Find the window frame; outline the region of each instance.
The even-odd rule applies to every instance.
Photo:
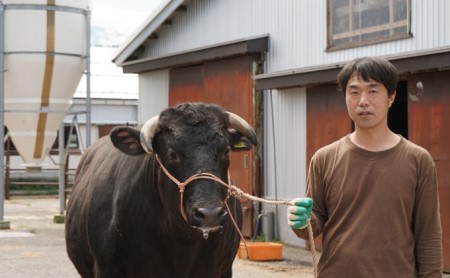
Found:
[[[353,48],[363,46],[384,42],[398,40],[412,37],[411,28],[411,0],[406,0],[406,19],[399,21],[395,21],[383,24],[355,30],[334,34],[333,33],[332,4],[332,0],[327,0],[326,4],[327,14],[327,44],[326,51],[330,51]],[[361,40],[335,45],[334,42],[336,36],[340,36],[344,38],[349,37],[373,33],[378,31],[389,30],[400,27],[406,26],[406,32],[392,35],[390,36],[384,36],[371,39]],[[392,11],[393,0],[389,2],[389,11]],[[352,10],[352,6],[351,4],[353,0],[349,0],[348,10]]]

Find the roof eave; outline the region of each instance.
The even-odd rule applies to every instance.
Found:
[[[337,75],[346,62],[341,63],[329,64],[313,67],[300,68],[289,70],[262,74],[254,76],[254,82],[256,90],[282,89],[292,87],[302,87],[316,85],[335,83]],[[430,49],[423,51],[411,52],[382,57],[391,62],[397,69],[400,75],[422,72],[432,70],[448,70],[450,67],[450,47],[441,47],[443,48]]]
[[[136,30],[133,34],[128,37],[118,48],[113,55],[112,60],[117,66],[121,66],[145,41],[149,36],[153,33],[183,4],[188,1],[182,0],[163,0],[160,4],[149,16]]]
[[[172,53],[162,56],[144,58],[125,62],[121,65],[124,73],[139,73],[174,67],[185,66],[201,63],[207,61],[222,59],[237,56],[252,54],[260,54],[268,52],[268,46],[269,34],[263,35],[240,39],[207,46],[199,48],[191,49],[180,52]]]

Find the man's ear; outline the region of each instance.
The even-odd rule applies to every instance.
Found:
[[[388,96],[390,102],[389,107],[390,108],[394,102],[396,97],[396,91],[393,92],[393,93]]]
[[[122,152],[129,155],[139,155],[145,153],[145,151],[142,147],[140,140],[140,130],[130,127],[124,126],[120,126],[112,129],[110,133],[110,138],[114,146]]]
[[[229,130],[230,140],[230,146],[232,151],[240,151],[249,150],[253,147],[253,143],[246,137],[239,132],[233,129],[234,130]]]

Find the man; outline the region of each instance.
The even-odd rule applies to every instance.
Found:
[[[307,198],[294,200],[295,205],[288,208],[288,223],[299,238],[307,239],[306,218],[311,218],[311,223],[315,236],[323,234],[322,254],[318,266],[319,277],[442,277],[442,250],[437,178],[435,164],[429,152],[389,130],[387,122],[387,115],[396,95],[397,72],[394,66],[384,59],[364,57],[356,59],[346,65],[337,76],[340,88],[344,94],[348,112],[355,126],[354,132],[317,151],[311,160],[307,183]]]

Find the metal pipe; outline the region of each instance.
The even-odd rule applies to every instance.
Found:
[[[0,229],[10,229],[10,222],[4,220],[4,202],[5,198],[4,159],[4,136],[5,138],[4,129],[4,87],[5,89],[4,80],[4,74],[5,70],[4,65],[4,18],[4,5],[0,1]]]
[[[273,99],[273,93],[274,92],[270,91],[270,95],[271,115],[272,130],[273,150],[274,172],[274,185],[275,200],[278,200],[278,190],[277,159],[277,151],[275,123],[275,117]],[[275,236],[277,239],[279,234],[278,231],[279,230],[278,223],[278,206],[275,206],[275,216],[274,220],[275,232]]]
[[[4,5],[0,3],[0,222],[3,222],[4,218],[4,167],[4,108],[4,49]]]
[[[58,146],[59,152],[59,192],[60,210],[60,214],[63,215],[65,210],[65,164],[66,162],[65,157],[64,138],[64,122],[60,123],[59,134]]]
[[[4,55],[18,55],[16,54],[25,55],[32,55],[41,54],[57,56],[66,56],[82,58],[86,58],[86,56],[84,55],[69,53],[62,52],[58,52],[52,51],[54,52],[40,51],[12,51],[8,52],[4,52]]]
[[[87,85],[86,92],[86,144],[86,148],[90,147],[91,141],[91,94],[90,87],[91,83],[90,60],[90,47],[91,25],[91,15],[90,11],[86,11],[86,87]]]
[[[255,223],[255,227],[254,234],[251,240],[251,241],[255,241],[256,238],[258,234],[258,231],[260,227],[261,216],[262,218],[264,215],[263,213],[259,213],[257,217]]]
[[[73,112],[71,113],[64,110],[59,110],[41,109],[32,110],[18,109],[9,109],[7,110],[3,110],[4,113],[37,113],[37,114],[42,113],[46,113],[65,114],[77,114],[77,112]],[[78,112],[78,114],[85,113],[83,110],[82,112]]]
[[[85,149],[81,134],[80,125],[79,126],[77,115],[74,115],[73,120],[74,125],[75,123],[75,128],[77,135],[79,146],[79,148],[81,152],[81,154],[83,154]]]
[[[85,10],[80,8],[63,6],[46,5],[32,4],[6,4],[8,5],[4,5],[4,9],[13,10],[42,10],[51,11],[66,12],[84,14]]]
[[[5,189],[5,199],[8,200],[9,200],[10,196],[10,169],[11,149],[11,140],[9,137],[9,133],[5,135],[6,145],[6,156],[5,175],[4,183]]]

